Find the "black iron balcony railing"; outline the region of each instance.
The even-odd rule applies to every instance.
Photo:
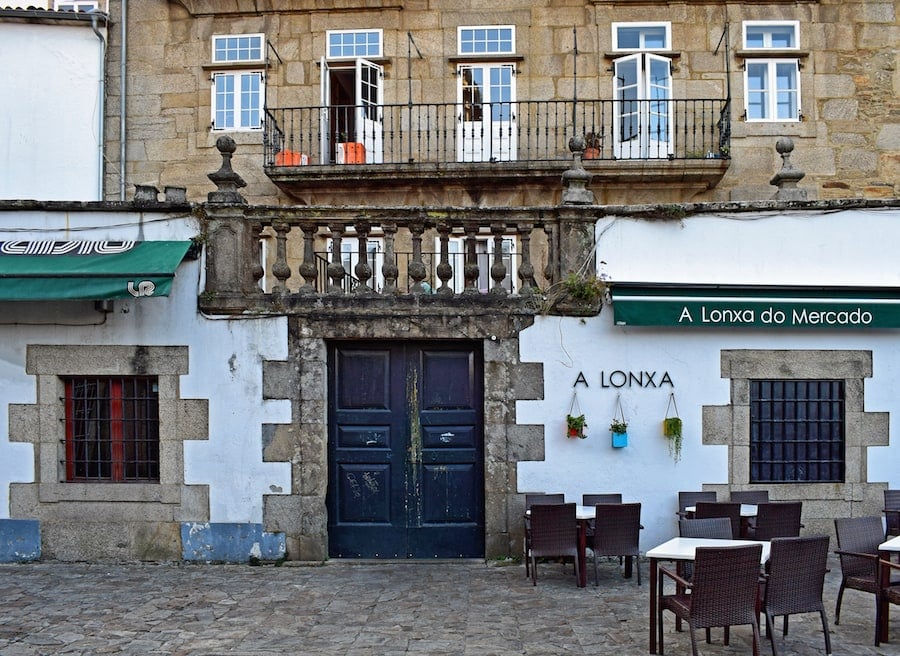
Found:
[[[691,159],[728,158],[730,150],[730,102],[726,99],[664,100],[629,100],[525,101],[509,103],[451,103],[279,108],[266,110],[264,145],[264,167],[349,164],[383,164],[388,165],[554,161],[570,160],[569,139],[576,135],[586,137],[585,164],[592,160]]]

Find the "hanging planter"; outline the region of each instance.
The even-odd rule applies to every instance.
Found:
[[[575,392],[570,407],[569,413],[566,418],[567,427],[566,432],[567,438],[577,438],[584,439],[588,436],[584,431],[587,425],[585,416],[581,411],[577,398],[577,392]]]
[[[682,443],[683,439],[682,432],[682,421],[678,415],[677,407],[675,400],[674,393],[670,393],[669,402],[667,406],[666,415],[663,421],[663,435],[668,439],[669,454],[677,464],[681,459]],[[674,415],[670,416],[670,411],[674,411]]]
[[[627,424],[621,404],[620,397],[617,397],[617,405],[616,412],[610,424],[611,441],[614,448],[619,448],[626,447],[628,443]]]

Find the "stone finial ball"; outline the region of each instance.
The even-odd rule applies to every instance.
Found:
[[[778,139],[775,146],[778,153],[782,155],[786,153],[792,152],[794,148],[794,144],[791,138],[783,137]]]
[[[227,135],[223,135],[218,138],[216,142],[216,146],[218,150],[222,153],[234,153],[236,150],[236,143],[233,138]]]
[[[574,152],[577,151],[584,151],[586,147],[586,141],[584,137],[580,135],[577,135],[570,138],[568,146],[569,146],[570,151]]]

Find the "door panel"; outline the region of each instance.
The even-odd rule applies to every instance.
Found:
[[[329,348],[329,529],[329,552],[332,557],[397,558],[478,557],[484,554],[482,391],[481,355],[472,344],[384,343],[336,344]]]
[[[516,131],[514,66],[504,65],[461,65],[458,70],[460,85],[458,94],[460,107],[458,120],[460,124],[457,147],[457,159],[463,162],[496,161],[515,161],[517,144]]]
[[[619,58],[614,63],[614,90],[616,127],[614,131],[614,150],[616,158],[665,158],[674,153],[671,131],[671,100],[672,94],[671,63],[669,59],[648,53],[640,53]]]

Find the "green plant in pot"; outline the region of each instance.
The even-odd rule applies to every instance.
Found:
[[[567,437],[573,438],[576,437],[584,439],[588,436],[584,433],[584,429],[587,425],[584,414],[575,416],[571,415],[567,415]]]
[[[613,419],[610,424],[610,433],[623,434],[627,432],[627,424],[625,421],[617,419]]]
[[[677,417],[668,417],[664,419],[663,426],[663,431],[664,435],[668,440],[669,448],[669,452],[671,456],[676,463],[680,461],[682,448],[682,420]]]

